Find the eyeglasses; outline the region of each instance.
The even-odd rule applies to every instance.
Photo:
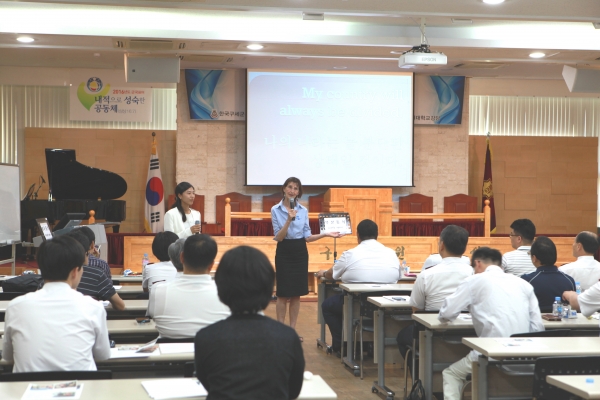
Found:
[[[520,236],[520,235],[512,233],[510,233],[509,236],[511,237],[515,237]]]

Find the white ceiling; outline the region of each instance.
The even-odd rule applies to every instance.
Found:
[[[600,0],[507,0],[503,4],[492,6],[477,0],[191,0],[186,1],[92,0],[64,1],[0,1],[0,66],[31,66],[73,68],[100,68],[123,69],[123,53],[183,56],[181,68],[238,68],[331,69],[344,66],[347,70],[398,71],[397,56],[390,51],[405,51],[421,42],[419,26],[422,18],[426,18],[426,35],[432,50],[444,52],[448,57],[448,65],[414,68],[415,72],[482,77],[561,79],[562,65],[600,68],[600,29],[595,29],[593,22],[600,24]],[[303,13],[324,13],[324,21],[306,21],[301,18]],[[36,38],[32,44],[21,44],[15,39],[23,34]],[[543,51],[548,56],[536,60],[529,57],[532,51]],[[251,51],[245,47],[250,43],[264,44],[263,50]],[[471,23],[453,23],[452,18],[472,20]],[[491,64],[501,64],[495,68],[486,68]],[[116,47],[119,40],[126,48]]]

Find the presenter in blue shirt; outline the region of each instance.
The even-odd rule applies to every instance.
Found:
[[[283,198],[281,202],[271,208],[273,229],[275,234],[274,240],[278,242],[275,256],[276,276],[277,287],[276,292],[277,298],[276,311],[278,322],[285,323],[287,304],[289,303],[290,326],[295,329],[300,307],[300,296],[308,294],[308,253],[306,243],[318,240],[326,236],[333,237],[342,237],[338,232],[312,235],[309,224],[308,210],[297,201],[302,195],[302,184],[298,178],[290,177],[285,182],[282,187]]]

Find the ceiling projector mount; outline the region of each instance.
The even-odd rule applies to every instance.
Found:
[[[405,52],[399,57],[398,64],[400,68],[409,68],[418,65],[447,65],[447,56],[440,52],[432,51],[431,50],[425,34],[425,19],[422,17],[420,26],[421,34],[421,44],[417,46],[413,46],[411,50]]]

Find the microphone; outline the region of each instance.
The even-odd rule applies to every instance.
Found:
[[[195,223],[196,225],[200,225],[200,221],[198,220],[196,220]],[[198,232],[194,234],[199,234],[199,232]]]
[[[295,209],[295,198],[291,198],[290,201],[290,209]],[[295,221],[295,217],[294,218],[293,216],[292,221]]]

